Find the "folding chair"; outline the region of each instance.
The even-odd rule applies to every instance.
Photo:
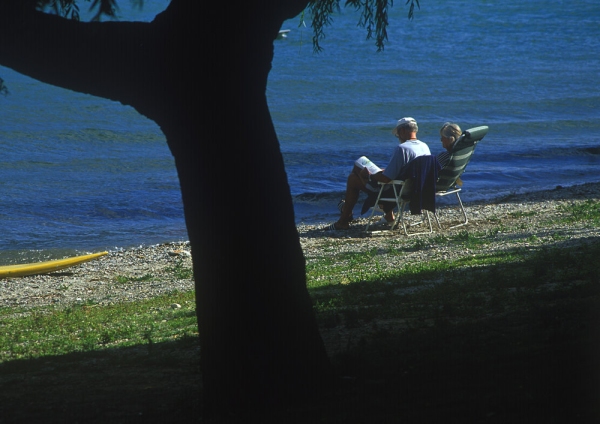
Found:
[[[414,158],[398,178],[387,183],[379,182],[380,189],[377,196],[369,196],[363,207],[363,213],[372,205],[372,211],[365,229],[368,233],[375,212],[384,212],[380,205],[397,209],[398,213],[389,230],[394,230],[400,223],[405,235],[412,235],[432,233],[433,229],[429,212],[435,213],[435,199],[434,192],[437,175],[440,166],[435,156],[428,155]],[[405,217],[406,205],[410,206],[411,213],[416,214],[424,213],[425,217],[415,225],[423,223],[427,219],[429,231],[410,233],[406,230],[408,226]]]
[[[455,228],[466,225],[468,222],[467,214],[459,194],[461,190],[462,181],[460,179],[473,155],[476,145],[488,133],[488,126],[480,126],[464,131],[463,133],[455,143],[448,163],[439,171],[435,195],[441,197],[455,193],[459,205],[459,209],[462,213],[463,221],[447,228]],[[437,210],[434,214],[438,227],[442,230]]]

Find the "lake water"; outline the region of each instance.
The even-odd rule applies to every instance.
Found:
[[[412,116],[419,122],[419,138],[429,144],[433,154],[441,151],[438,130],[445,121],[454,121],[464,129],[486,124],[490,129],[464,174],[463,198],[467,201],[600,180],[600,24],[600,4],[596,1],[558,2],[509,0],[499,4],[481,0],[471,2],[424,0],[413,21],[408,21],[402,1],[390,10],[389,39],[383,52],[376,52],[373,40],[365,40],[365,30],[356,27],[358,13],[346,8],[335,15],[322,43],[324,52],[313,54],[310,29],[300,26],[299,18],[288,20],[282,28],[291,30],[286,39],[275,41],[275,58],[269,80],[268,99],[284,155],[298,222],[316,223],[336,220],[337,202],[343,195],[345,180],[355,158],[365,155],[384,167],[396,142],[390,131],[399,117]],[[0,73],[11,93],[0,99],[3,122],[0,133],[0,189],[4,200],[0,209],[0,261],[5,263],[26,256],[120,248],[187,239],[175,167],[159,127],[127,106],[46,85],[1,67]],[[149,20],[166,5],[166,1],[147,1],[142,13],[124,10],[122,17]]]

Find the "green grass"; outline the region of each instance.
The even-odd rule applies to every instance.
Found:
[[[535,216],[539,213],[536,211],[518,211],[508,214],[514,218],[524,218],[534,216]]]
[[[390,241],[388,249],[381,252],[374,250],[365,252],[359,251],[342,253],[334,255],[329,254],[309,260],[307,266],[307,284],[310,290],[338,284],[346,285],[357,282],[371,282],[384,281],[391,282],[404,280],[409,276],[420,275],[419,279],[432,278],[451,269],[489,265],[501,262],[518,260],[522,256],[519,250],[490,255],[485,252],[485,246],[494,242],[501,229],[495,229],[490,231],[471,233],[464,231],[452,236],[439,235],[431,238],[415,239],[407,245],[399,245],[397,241]],[[466,255],[453,263],[442,261],[432,261],[414,264],[402,265],[404,252],[424,250],[448,245],[453,249],[479,251],[476,255]],[[398,267],[390,268],[384,264],[379,256],[384,253],[398,258]],[[527,241],[532,242],[538,241],[536,236],[527,236]]]
[[[188,280],[193,278],[193,269],[184,265],[181,260],[171,267],[166,268],[165,271],[172,273],[177,279],[184,280]]]
[[[193,278],[193,272],[192,268],[185,265],[181,259],[173,265],[164,269],[164,271],[170,274],[175,278],[181,280],[189,280]],[[158,277],[151,274],[145,274],[142,276],[138,277],[126,275],[118,275],[115,277],[115,281],[120,284],[123,284],[133,282],[142,282],[153,281],[160,277]]]
[[[565,214],[563,221],[568,223],[577,222],[589,222],[595,225],[600,225],[600,202],[593,200],[588,200],[578,203],[574,203],[560,207]]]
[[[138,277],[119,275],[115,277],[115,281],[120,284],[123,284],[131,282],[145,282],[154,280],[156,278],[151,274],[145,274],[144,276]]]
[[[494,232],[475,234],[463,232],[453,237],[436,237],[435,243],[451,245],[453,249],[478,249],[454,261],[432,261],[402,265],[402,248],[387,254],[398,255],[398,267],[388,268],[379,263],[377,252],[344,254],[333,257],[312,259],[308,268],[308,285],[320,323],[326,327],[343,324],[346,316],[352,315],[351,322],[353,327],[359,322],[368,323],[376,316],[379,320],[400,319],[424,322],[430,319],[472,319],[492,313],[514,312],[520,308],[529,308],[533,299],[559,292],[568,297],[577,292],[600,294],[600,266],[595,258],[600,257],[600,240],[565,250],[560,244],[564,236],[556,235],[556,244],[521,247],[490,253],[485,252],[485,245],[496,236]],[[426,242],[420,241],[407,249],[428,249]],[[540,240],[535,236],[523,236],[524,240],[535,245]]]
[[[147,300],[109,305],[101,305],[90,303],[72,306],[67,308],[41,307],[26,311],[17,311],[11,308],[0,309],[0,362],[17,359],[95,350],[111,347],[121,347],[162,342],[197,335],[194,291],[181,293],[177,292]],[[171,308],[174,303],[180,304],[182,308]]]

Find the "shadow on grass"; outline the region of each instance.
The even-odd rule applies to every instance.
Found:
[[[0,423],[105,423],[198,422],[200,415],[200,391],[199,346],[196,337],[179,341],[126,348],[111,349],[26,360],[17,360],[0,364]]]
[[[338,371],[358,377],[357,382],[337,403],[338,413],[334,422],[366,423],[370,422],[435,423],[461,422],[466,423],[486,422],[491,423],[537,422],[552,423],[600,423],[600,366],[600,345],[597,334],[600,321],[580,321],[572,316],[580,313],[560,307],[534,312],[514,313],[499,317],[482,318],[479,322],[457,324],[439,318],[428,328],[411,329],[400,333],[381,329],[361,338],[347,351],[332,355]],[[573,309],[599,307],[596,301],[572,304]]]
[[[317,313],[324,337],[328,342],[331,356],[339,373],[356,377],[356,383],[337,403],[338,409],[335,422],[358,423],[379,422],[425,423],[434,422],[493,422],[598,423],[600,418],[600,266],[596,258],[600,256],[600,241],[589,240],[576,247],[565,241],[537,251],[506,251],[502,254],[515,260],[493,265],[466,267],[439,274],[409,272],[406,277],[386,282],[362,282],[336,286],[336,290],[315,290],[313,295],[326,306],[332,296],[332,306]]]

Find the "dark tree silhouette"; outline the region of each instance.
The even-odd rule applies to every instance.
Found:
[[[204,404],[206,410],[244,411],[252,408],[286,404],[331,387],[334,375],[316,324],[305,280],[305,263],[295,225],[292,201],[279,145],[267,105],[266,88],[273,55],[273,43],[284,20],[297,16],[309,4],[308,0],[255,0],[234,4],[230,2],[211,2],[209,10],[203,10],[200,1],[175,0],[150,23],[109,21],[85,23],[34,10],[36,6],[77,19],[77,9],[73,0],[4,0],[0,10],[0,64],[49,84],[129,104],[159,125],[165,135],[175,162],[180,182],[186,222],[193,257],[201,351]],[[363,21],[370,35],[373,24],[381,48],[387,23],[387,0],[364,6]],[[316,18],[315,47],[338,1],[313,1],[309,6]],[[103,0],[99,12],[110,13],[115,0]],[[269,163],[269,167],[252,167],[257,162]]]

